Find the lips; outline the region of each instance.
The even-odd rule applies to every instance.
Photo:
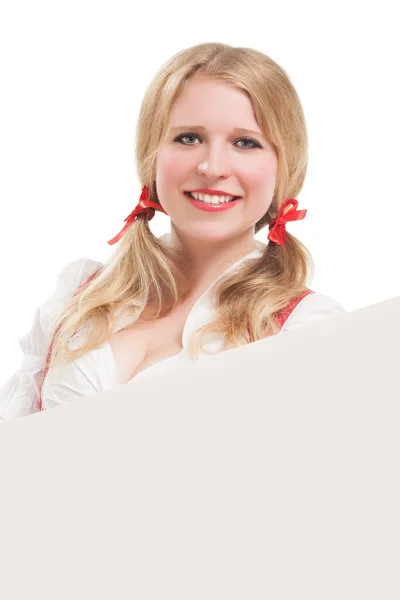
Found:
[[[200,189],[190,190],[188,191],[192,193],[197,193],[206,194],[211,196],[215,195],[234,196],[235,198],[239,198],[240,196],[224,191],[220,190],[215,190],[204,188],[198,188]]]
[[[240,198],[236,200],[228,201],[230,202],[213,203],[205,202],[195,199],[191,197],[190,193],[186,192],[184,194],[187,198],[190,204],[196,209],[210,213],[216,213],[223,212],[234,209],[234,208],[238,203]]]
[[[231,194],[224,193],[218,192],[220,193],[201,192],[197,192],[185,191],[184,193],[185,195],[189,195],[189,197],[194,198],[189,194],[196,193],[201,193],[204,195],[215,196],[213,195],[220,196],[218,195],[225,196],[233,196],[232,200],[230,201],[234,201],[242,197],[240,196],[234,196]]]

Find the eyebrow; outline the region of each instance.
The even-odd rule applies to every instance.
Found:
[[[202,126],[196,125],[182,125],[170,129],[171,132],[182,129],[189,130],[193,130],[198,129],[196,130],[206,131],[206,128]],[[263,136],[262,132],[240,128],[234,128],[232,131],[240,133],[258,135]]]

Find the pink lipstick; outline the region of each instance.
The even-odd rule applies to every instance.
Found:
[[[226,210],[233,207],[240,201],[240,198],[226,203],[226,202],[219,204],[214,204],[206,203],[202,201],[196,200],[193,198],[191,196],[188,192],[184,192],[184,194],[189,201],[190,201],[193,206],[201,210],[209,212],[218,212]]]

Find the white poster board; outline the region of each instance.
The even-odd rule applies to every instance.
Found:
[[[6,600],[102,599],[173,600],[383,599],[400,599],[400,388],[399,381],[400,297],[212,357],[184,368],[133,382],[114,391],[15,421],[0,427],[0,596]]]

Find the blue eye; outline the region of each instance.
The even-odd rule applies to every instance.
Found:
[[[249,142],[254,145],[249,148],[249,146],[240,146],[245,149],[247,148],[249,149],[257,147],[260,148],[262,147],[259,143],[251,138],[239,138],[235,143],[242,141]]]
[[[195,134],[186,133],[182,133],[174,139],[174,142],[180,142],[185,138],[196,138],[200,139],[198,138],[200,137]],[[190,144],[184,143],[184,145],[193,145],[195,144]]]
[[[192,143],[181,142],[184,138],[196,138],[202,140],[198,134],[188,132],[184,132],[176,137],[173,141],[181,143],[183,145],[196,145]],[[244,149],[263,148],[255,139],[249,138],[243,137],[245,138],[240,138],[234,142],[236,144],[241,141],[250,142],[253,146],[238,146],[239,148]]]

